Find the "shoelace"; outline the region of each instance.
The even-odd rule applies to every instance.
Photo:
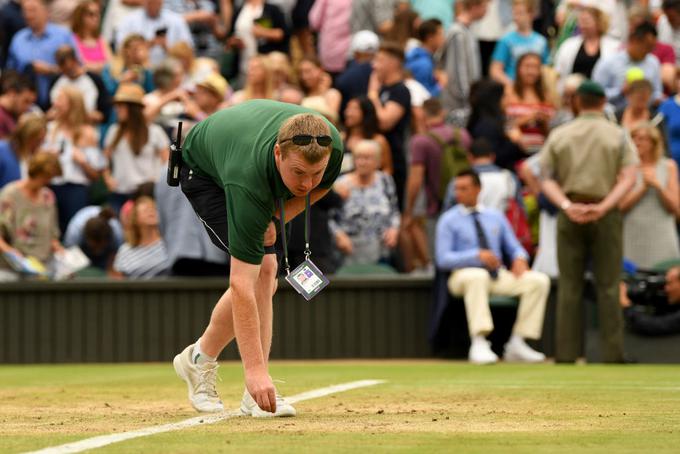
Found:
[[[196,387],[197,393],[204,393],[210,397],[218,397],[216,389],[216,382],[219,377],[217,370],[219,366],[216,362],[212,363],[207,362],[198,367],[200,376],[200,380]]]

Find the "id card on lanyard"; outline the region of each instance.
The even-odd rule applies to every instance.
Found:
[[[314,297],[324,288],[329,285],[329,281],[318,268],[310,259],[311,253],[309,241],[310,219],[310,198],[308,193],[305,199],[305,225],[304,229],[305,241],[305,251],[304,249],[305,260],[291,272],[288,258],[287,241],[285,226],[284,200],[279,198],[280,210],[280,220],[284,261],[284,268],[286,272],[286,281],[300,294],[308,301]]]

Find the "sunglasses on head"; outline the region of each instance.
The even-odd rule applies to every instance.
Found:
[[[281,141],[280,140],[280,145],[288,141],[292,141],[295,145],[302,146],[306,146],[312,143],[315,139],[319,146],[326,147],[332,144],[332,137],[327,135],[316,136],[308,135],[296,135],[292,137]]]

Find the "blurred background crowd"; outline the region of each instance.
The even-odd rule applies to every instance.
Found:
[[[607,96],[607,118],[623,127],[639,158],[635,192],[621,203],[624,219],[624,256],[642,269],[680,256],[676,221],[680,213],[677,164],[680,151],[680,0],[167,0],[0,0],[0,251],[49,263],[55,253],[77,245],[92,262],[84,274],[133,277],[165,275],[225,275],[229,259],[213,247],[181,192],[166,186],[164,176],[170,143],[181,120],[185,131],[215,111],[253,99],[271,99],[303,105],[324,115],[342,131],[345,142],[343,173],[330,193],[312,208],[312,251],[315,262],[326,273],[367,269],[433,276],[434,227],[440,214],[456,204],[455,175],[472,167],[481,177],[480,204],[501,210],[536,270],[557,276],[555,207],[541,194],[539,154],[551,130],[579,115],[574,93],[586,78],[597,82]],[[304,254],[302,219],[293,222],[290,246],[293,263]],[[20,276],[0,258],[0,280],[15,280]]]

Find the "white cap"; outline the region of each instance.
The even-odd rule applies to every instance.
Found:
[[[377,34],[369,30],[362,30],[353,35],[350,48],[352,53],[356,52],[371,53],[375,53],[379,50],[380,44],[380,40]]]

